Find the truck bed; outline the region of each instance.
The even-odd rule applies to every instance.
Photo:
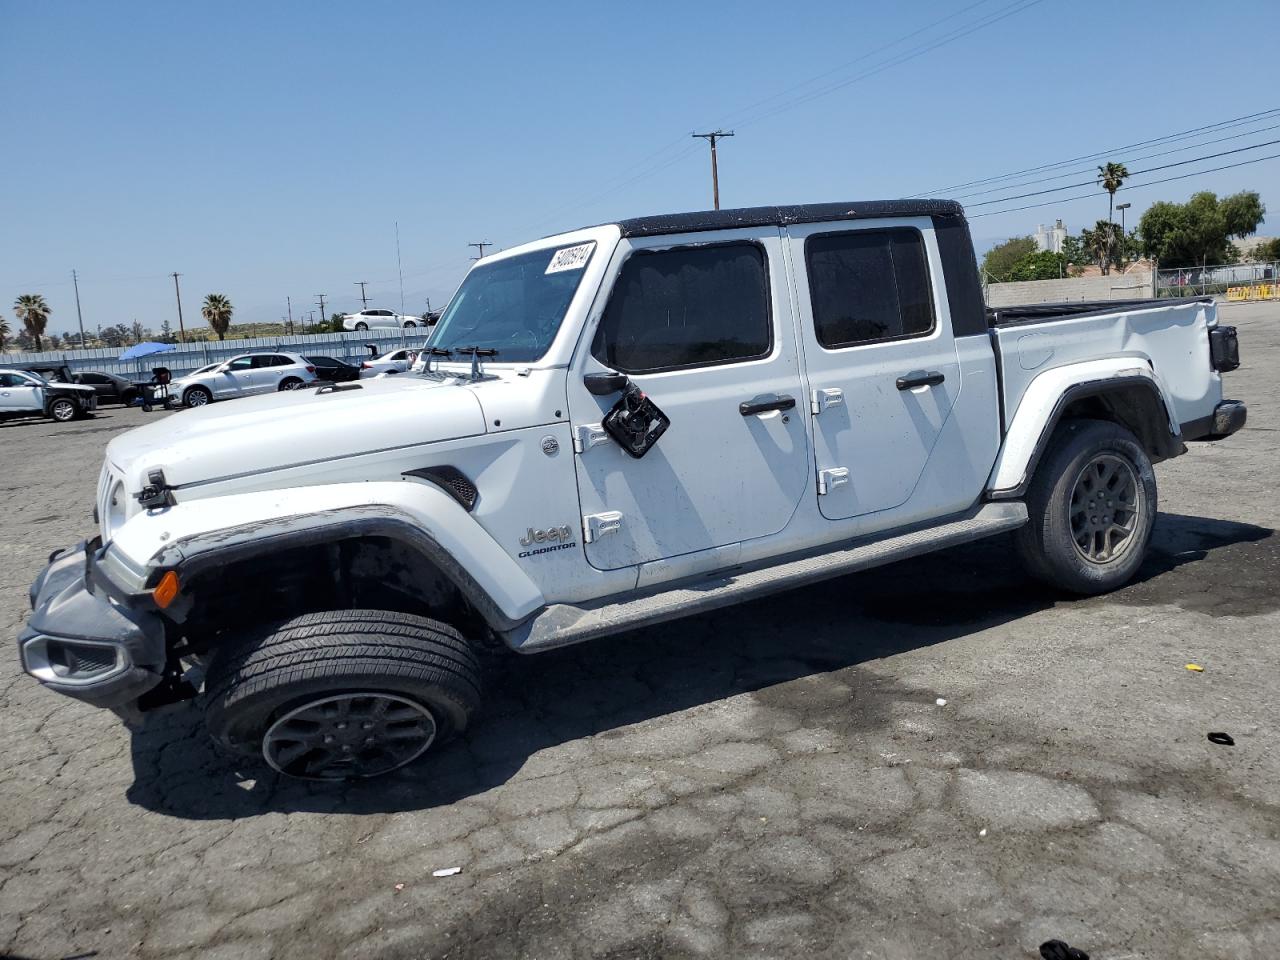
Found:
[[[1166,397],[1180,426],[1211,415],[1221,395],[1221,380],[1209,363],[1209,330],[1217,325],[1217,308],[1211,297],[1023,305],[988,310],[988,322],[1000,372],[1001,409],[1006,431],[1029,385],[1037,377],[1059,366],[1131,356],[1136,364],[1149,364]]]

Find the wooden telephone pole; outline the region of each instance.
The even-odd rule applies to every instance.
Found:
[[[716,142],[720,139],[734,136],[734,131],[727,132],[718,130],[710,133],[693,133],[692,137],[707,139],[710,144],[712,178],[713,184],[713,197],[714,209],[719,210],[720,204],[718,184],[718,172]]]

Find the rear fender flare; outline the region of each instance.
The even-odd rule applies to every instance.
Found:
[[[1184,451],[1179,424],[1173,414],[1174,406],[1170,395],[1149,364],[1129,357],[1067,365],[1046,371],[1031,382],[1019,402],[987,484],[989,499],[1008,499],[1023,496],[1036,467],[1067,407],[1073,402],[1093,397],[1102,398],[1136,390],[1150,397],[1151,406],[1160,420],[1149,425],[1153,460],[1167,459]]]

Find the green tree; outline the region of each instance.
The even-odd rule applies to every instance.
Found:
[[[39,352],[42,348],[41,338],[44,332],[51,314],[51,310],[41,294],[23,294],[16,298],[14,306],[16,316],[24,325],[26,332],[34,344],[35,351]]]
[[[114,348],[125,346],[130,334],[130,328],[123,324],[116,324],[101,329],[100,338],[106,346]]]
[[[1097,183],[1109,194],[1108,230],[1106,235],[1109,242],[1114,245],[1115,241],[1114,216],[1114,196],[1129,175],[1127,168],[1123,163],[1109,162],[1098,167],[1098,174]],[[1109,248],[1101,261],[1102,273],[1109,274],[1110,264],[1118,260],[1115,251]]]
[[[11,333],[11,329],[6,319],[2,316],[0,316],[0,351],[3,351],[7,339]]]
[[[203,317],[218,337],[220,341],[225,339],[225,335],[230,325],[233,312],[233,307],[226,295],[218,294],[211,294],[206,296],[201,311]]]
[[[1049,251],[1038,251],[1023,258],[1014,265],[1010,272],[1010,279],[1016,281],[1056,279],[1067,275],[1067,261],[1063,255]]]
[[[1024,258],[1033,254],[1037,251],[1036,243],[1031,236],[1011,238],[993,247],[984,255],[981,266],[984,275],[989,281],[1002,282],[1012,279],[1010,275],[1015,265]]]
[[[1265,208],[1257,191],[1245,191],[1220,199],[1210,191],[1195,193],[1186,204],[1163,201],[1155,203],[1143,214],[1138,227],[1144,253],[1157,259],[1162,267],[1182,267],[1233,262],[1233,255],[1238,259],[1238,253],[1230,242],[1231,237],[1241,238],[1255,231],[1265,214]]]
[[[1280,261],[1280,238],[1274,238],[1258,244],[1254,247],[1250,253],[1250,259],[1256,262]]]

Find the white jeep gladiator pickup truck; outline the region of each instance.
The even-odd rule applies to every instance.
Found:
[[[1088,595],[1124,585],[1144,559],[1157,509],[1154,463],[1184,453],[1186,441],[1221,439],[1244,425],[1245,405],[1223,398],[1221,372],[1239,364],[1236,337],[1206,298],[985,309],[964,212],[956,202],[906,200],[743,209],[631,219],[549,237],[482,259],[469,272],[436,326],[422,372],[245,400],[235,405],[187,411],[120,436],[109,443],[96,498],[97,537],[54,554],[30,591],[33,613],[18,638],[24,669],[52,689],[117,712],[132,726],[161,705],[200,700],[214,740],[289,775],[322,779],[373,776],[400,767],[465,728],[483,701],[482,650],[495,643],[535,652],[693,613],[1010,530],[1025,568],[1064,591]]]

